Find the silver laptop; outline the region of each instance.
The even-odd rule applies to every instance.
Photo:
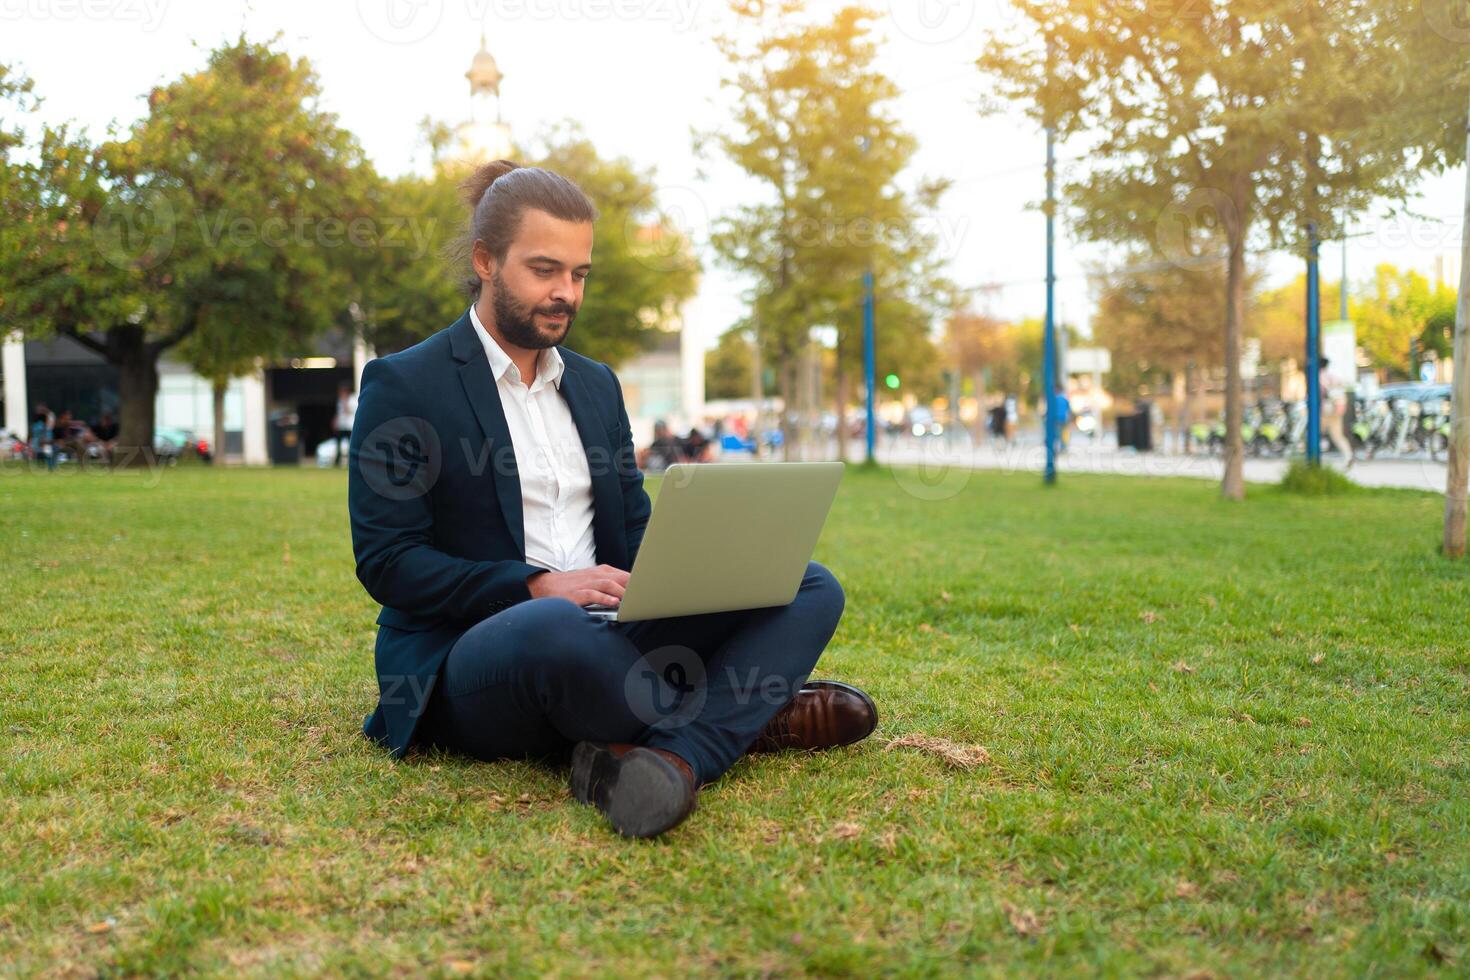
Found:
[[[666,471],[622,600],[617,607],[591,605],[583,607],[591,614],[611,621],[625,622],[786,605],[795,598],[832,503],[844,469],[840,462],[808,463],[674,464]]]

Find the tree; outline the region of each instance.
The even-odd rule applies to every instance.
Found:
[[[1390,264],[1378,265],[1368,293],[1358,289],[1350,311],[1356,327],[1357,341],[1375,365],[1400,378],[1415,378],[1418,359],[1423,352],[1431,351],[1441,358],[1449,355],[1457,293],[1446,286],[1433,287],[1426,278],[1413,270],[1402,272]]]
[[[1470,94],[1470,21],[1465,0],[1385,0],[1392,12],[1374,43],[1383,74],[1396,80],[1398,89],[1391,114],[1382,114],[1375,135],[1389,147],[1405,147],[1425,173],[1439,172],[1470,161],[1470,117],[1466,107]],[[1467,486],[1470,482],[1470,369],[1470,259],[1470,232],[1461,241],[1461,271],[1453,343],[1455,372],[1442,546],[1447,557],[1460,558],[1466,554]],[[1467,171],[1463,229],[1470,229],[1470,175]]]
[[[1470,175],[1468,175],[1462,233],[1461,272],[1454,330],[1453,356],[1457,369],[1452,398],[1452,432],[1447,470],[1446,505],[1442,545],[1444,553],[1450,558],[1461,558],[1466,554],[1467,484],[1470,480]],[[1467,143],[1463,157],[1470,159],[1470,113],[1467,113]]]
[[[34,162],[22,174],[34,206],[0,269],[0,292],[11,292],[5,318],[31,334],[59,333],[102,355],[119,370],[120,445],[133,448],[134,459],[151,455],[158,359],[175,347],[201,372],[218,380],[259,357],[271,357],[297,347],[339,314],[349,293],[343,271],[350,248],[369,245],[377,230],[361,207],[363,182],[371,173],[355,140],[319,104],[320,86],[309,63],[243,37],[209,54],[206,66],[148,94],[148,112],[124,137],[93,146],[61,129],[45,130]]]
[[[1044,344],[1044,321],[1039,318],[1026,318],[1014,323],[1001,321],[987,314],[962,311],[952,317],[946,332],[947,361],[971,379],[977,399],[983,399],[987,390],[1015,396],[1019,404],[1034,405],[1040,403]],[[1057,329],[1070,347],[1081,343],[1081,335],[1074,325],[1062,322]]]
[[[1001,372],[1000,381],[1008,391],[1013,391],[1021,404],[1040,406],[1043,392],[1042,385],[1044,362],[1044,319],[1037,317],[1027,317],[1016,324],[1012,331],[1013,341],[1016,353],[1014,362]],[[1068,348],[1077,346],[1081,340],[1080,331],[1071,323],[1059,323],[1056,329]]]
[[[380,354],[401,350],[423,339],[458,319],[470,303],[463,285],[469,273],[450,264],[450,244],[468,226],[468,210],[460,198],[459,181],[466,175],[465,170],[437,164],[428,176],[409,174],[381,182],[371,193],[382,213],[401,216],[405,230],[393,248],[382,248],[370,256],[362,275],[357,280],[363,334]]]
[[[1306,300],[1306,276],[1304,272],[1278,288],[1268,290],[1252,289],[1248,305],[1249,335],[1261,340],[1261,358],[1264,363],[1278,363],[1286,361],[1302,362],[1305,354],[1304,331]],[[1338,283],[1322,283],[1321,300],[1324,317],[1339,309],[1341,292]],[[1356,320],[1355,306],[1350,312],[1350,317]]]
[[[1223,329],[1224,311],[1220,300],[1225,282],[1223,262],[1182,267],[1170,262],[1150,263],[1148,253],[1134,252],[1122,272],[1095,277],[1100,286],[1097,311],[1092,324],[1093,342],[1111,352],[1113,379],[1118,388],[1135,389],[1142,385],[1221,365],[1219,338]]]
[[[1415,377],[1414,353],[1434,352],[1441,360],[1450,354],[1457,293],[1445,285],[1432,286],[1425,277],[1413,271],[1401,271],[1390,264],[1380,264],[1371,283],[1360,284],[1351,290],[1349,315],[1354,324],[1357,342],[1374,366],[1395,380]],[[1262,339],[1262,357],[1266,362],[1302,358],[1301,328],[1307,283],[1304,274],[1277,288],[1258,293],[1251,302],[1253,332]],[[1334,283],[1322,287],[1323,309],[1336,310],[1340,302],[1339,286]]]
[[[119,219],[142,218],[127,228],[134,236],[126,240],[94,240],[91,225],[109,203],[109,169],[100,149],[65,126],[42,125],[33,138],[17,123],[1,127],[4,152],[0,156],[0,205],[5,220],[0,223],[0,336],[18,332],[29,338],[56,333],[73,334],[85,329],[140,335],[149,311],[138,272],[126,262],[108,262],[108,250],[143,243],[136,254],[142,262],[155,254],[148,239],[147,215],[118,214]],[[31,82],[7,72],[0,93],[21,115],[32,111],[36,103]]]
[[[721,334],[716,347],[705,354],[705,394],[708,399],[748,399],[753,397],[753,379],[754,359],[749,329],[738,325]],[[762,395],[769,396],[776,392],[762,383]]]
[[[10,104],[12,112],[21,118],[12,118],[0,112],[0,162],[8,162],[11,152],[25,143],[26,135],[22,120],[28,114],[34,111],[37,105],[33,81],[10,66],[0,62],[0,107]],[[0,170],[0,177],[8,174],[9,170]]]
[[[1144,244],[1181,265],[1214,260],[1212,239],[1223,236],[1227,261],[1222,358],[1226,366],[1226,463],[1221,492],[1230,499],[1244,497],[1240,359],[1248,282],[1247,249],[1252,246],[1290,247],[1305,257],[1304,230],[1309,221],[1329,240],[1338,233],[1337,215],[1359,213],[1376,199],[1402,200],[1417,170],[1401,146],[1381,139],[1376,127],[1391,118],[1403,77],[1378,70],[1375,41],[1392,29],[1393,12],[1382,0],[1178,0],[1017,0],[1023,24],[989,45],[978,63],[996,81],[1001,99],[1023,103],[1039,122],[1054,127],[1062,139],[1090,140],[1087,171],[1065,189],[1081,235],[1098,240]]]
[[[936,315],[954,307],[952,291],[938,274],[935,237],[924,225],[945,190],[944,182],[922,181],[909,192],[897,183],[917,147],[886,106],[898,93],[893,83],[872,67],[876,52],[869,35],[873,11],[844,7],[827,23],[808,19],[802,0],[733,0],[736,28],[716,42],[732,69],[723,86],[733,93],[734,127],[696,135],[698,149],[715,148],[764,187],[768,195],[718,219],[711,241],[722,262],[751,279],[751,317],[759,344],[775,363],[781,394],[789,405],[795,390],[796,357],[814,326],[836,327],[835,394],[839,418],[849,402],[849,379],[862,360],[863,272],[874,274],[878,329],[876,359],[893,373],[921,376],[934,372],[930,331]],[[785,446],[792,444],[788,412],[782,423]],[[845,455],[845,431],[839,425],[839,453]]]
[[[947,325],[947,346],[961,375],[971,380],[978,407],[974,435],[976,443],[983,441],[987,384],[987,376],[993,377],[1005,366],[1015,361],[1016,345],[1011,325],[987,313],[979,313],[969,310],[960,310],[952,316]]]

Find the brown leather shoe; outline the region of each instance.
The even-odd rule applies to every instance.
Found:
[[[771,752],[792,749],[814,751],[852,744],[865,738],[876,729],[878,718],[877,709],[871,698],[859,688],[836,681],[818,680],[807,682],[792,700],[776,714],[746,751],[750,753]]]
[[[677,825],[696,808],[698,785],[694,772],[686,760],[667,750],[621,743],[603,744],[583,741],[573,749],[570,783],[571,794],[580,802],[594,805],[603,812],[618,833],[630,837],[654,837]]]

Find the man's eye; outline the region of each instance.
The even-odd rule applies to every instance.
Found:
[[[584,281],[589,277],[589,273],[579,273],[575,275],[577,279]]]

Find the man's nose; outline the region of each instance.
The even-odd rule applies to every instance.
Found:
[[[553,285],[550,297],[551,301],[575,305],[577,293],[576,283],[571,272],[557,278]]]

